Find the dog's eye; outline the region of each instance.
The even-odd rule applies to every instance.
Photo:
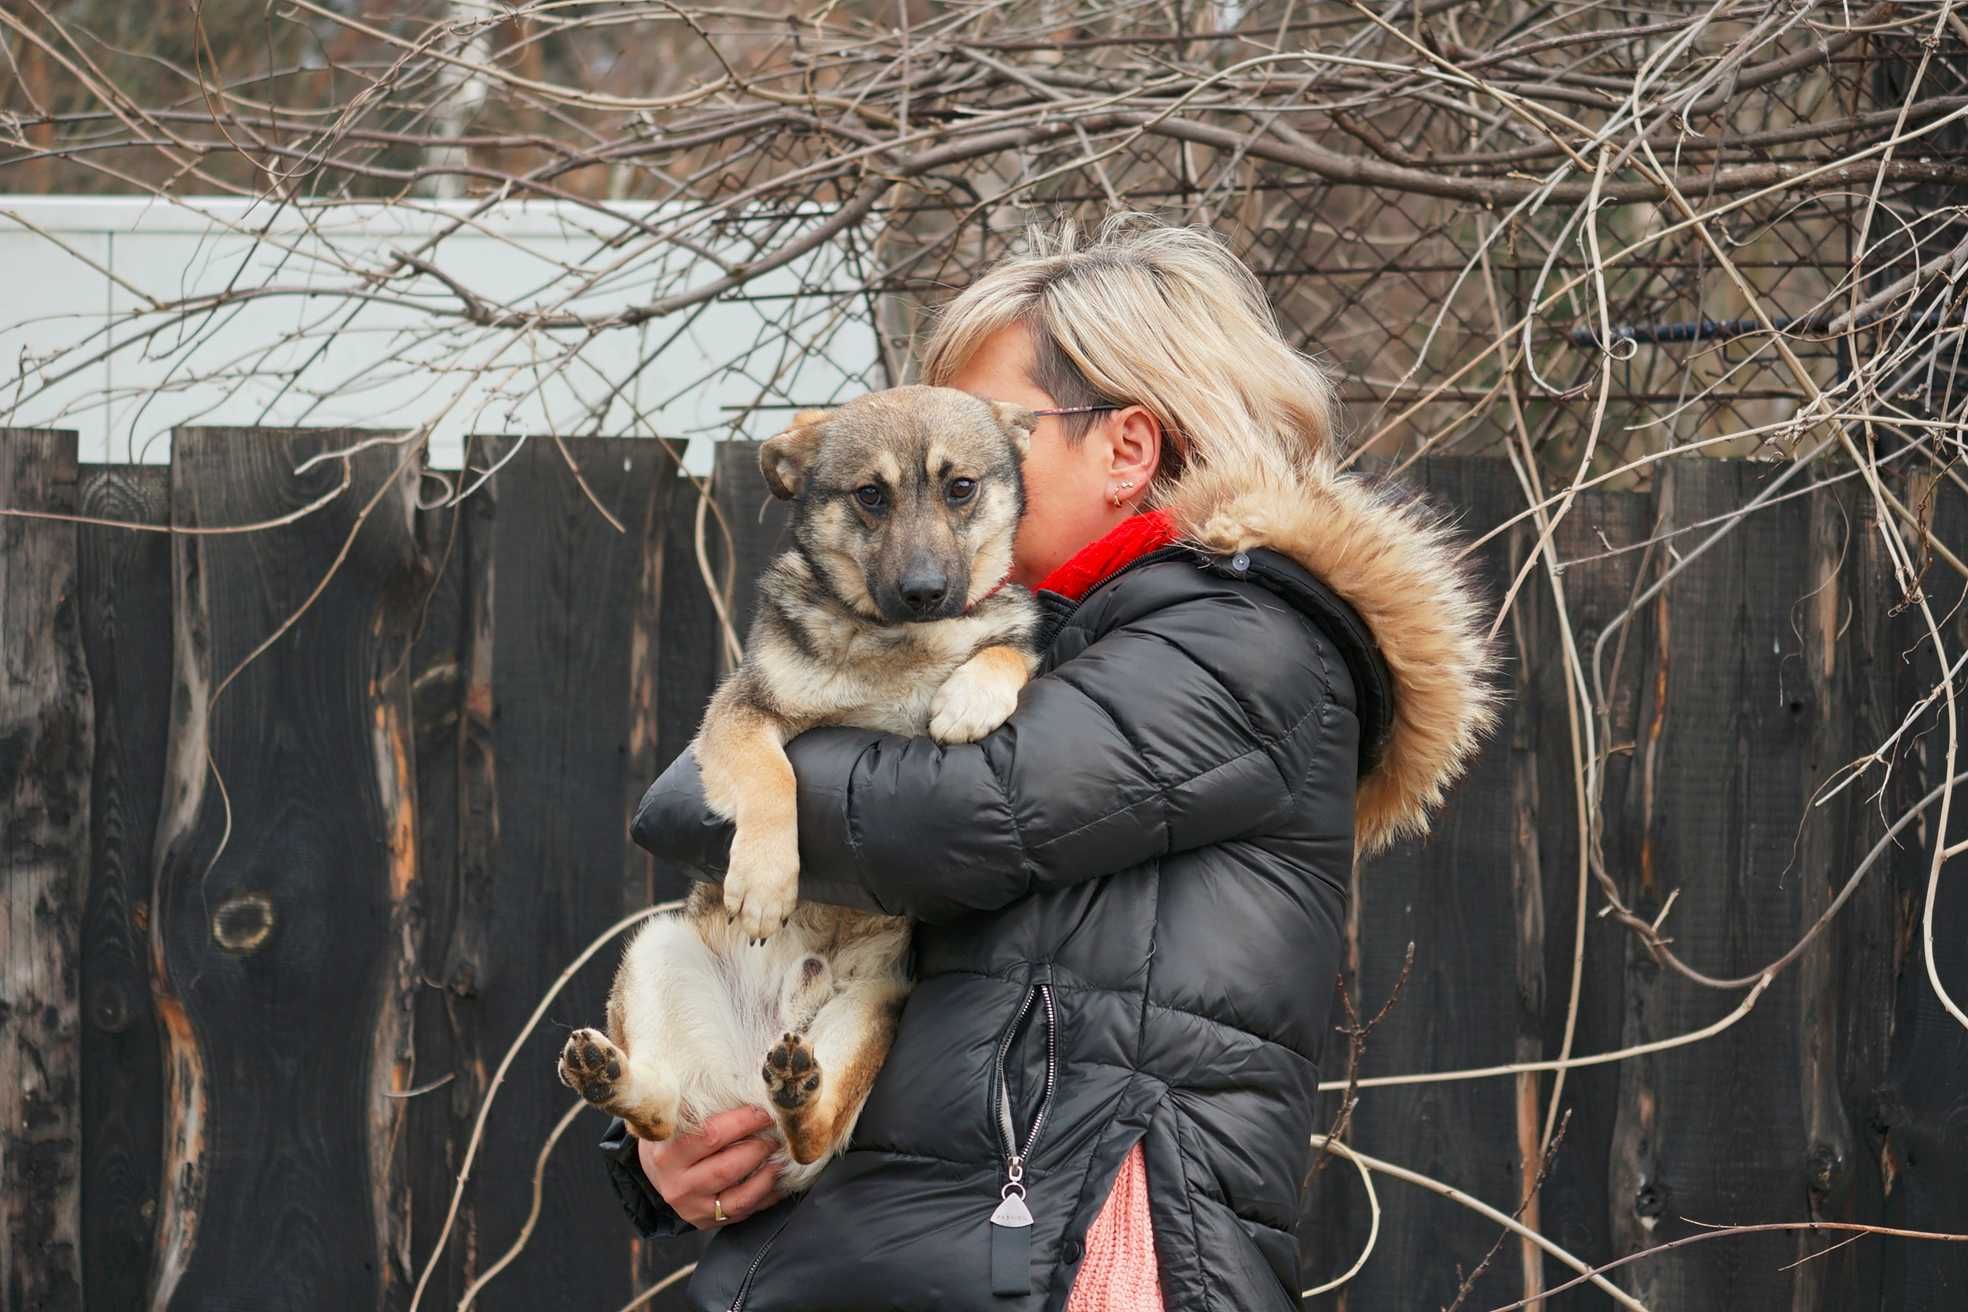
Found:
[[[947,494],[950,501],[959,503],[969,500],[974,494],[977,487],[976,480],[968,478],[958,478],[951,481],[947,489]]]
[[[883,490],[879,485],[869,484],[857,488],[854,495],[861,505],[871,510],[881,508],[885,501],[885,495]]]

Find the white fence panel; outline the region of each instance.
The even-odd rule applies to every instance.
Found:
[[[636,229],[675,218],[649,203],[614,203],[604,211],[556,202],[349,204],[280,209],[244,200],[0,196],[0,424],[78,428],[84,460],[168,460],[170,428],[183,424],[349,425],[399,431],[431,424],[433,463],[456,468],[465,433],[555,433],[694,438],[690,467],[708,469],[712,437],[765,435],[786,418],[784,404],[836,400],[865,388],[878,350],[866,320],[841,317],[853,271],[843,251],[829,245],[747,285],[744,300],[716,300],[635,326],[542,328],[486,327],[461,317],[458,291],[399,262],[397,252],[412,253],[485,302],[596,319],[684,285],[701,286],[720,276],[715,262],[678,244],[650,244]],[[698,237],[697,250],[742,260]]]

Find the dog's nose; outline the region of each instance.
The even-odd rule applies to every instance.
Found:
[[[919,616],[932,614],[944,603],[949,591],[947,578],[943,573],[924,570],[911,570],[902,577],[899,584],[899,592],[905,604],[911,612]]]

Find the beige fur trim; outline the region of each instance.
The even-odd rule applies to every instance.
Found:
[[[1224,554],[1263,546],[1290,556],[1352,604],[1374,636],[1392,677],[1395,703],[1390,739],[1377,769],[1360,781],[1356,803],[1356,842],[1363,855],[1382,850],[1400,837],[1427,833],[1428,817],[1499,720],[1499,693],[1480,589],[1456,558],[1457,539],[1439,515],[1417,500],[1403,500],[1363,478],[1318,469],[1280,485],[1254,486],[1211,471],[1193,470],[1173,489],[1167,504],[1183,537],[1205,550]]]

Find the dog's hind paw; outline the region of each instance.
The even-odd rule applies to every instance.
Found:
[[[571,1033],[561,1053],[557,1066],[560,1080],[594,1107],[622,1118],[635,1137],[656,1142],[668,1139],[676,1129],[679,1111],[674,1091],[665,1093],[666,1084],[643,1070],[640,1078],[630,1068],[629,1057],[602,1032],[584,1027]]]
[[[626,1068],[626,1057],[605,1035],[595,1029],[581,1028],[573,1031],[564,1046],[558,1064],[560,1080],[592,1104],[604,1106],[613,1101]]]
[[[802,1036],[787,1032],[767,1055],[762,1073],[772,1104],[787,1112],[796,1112],[808,1105],[817,1095],[822,1082],[822,1073],[812,1051]]]

